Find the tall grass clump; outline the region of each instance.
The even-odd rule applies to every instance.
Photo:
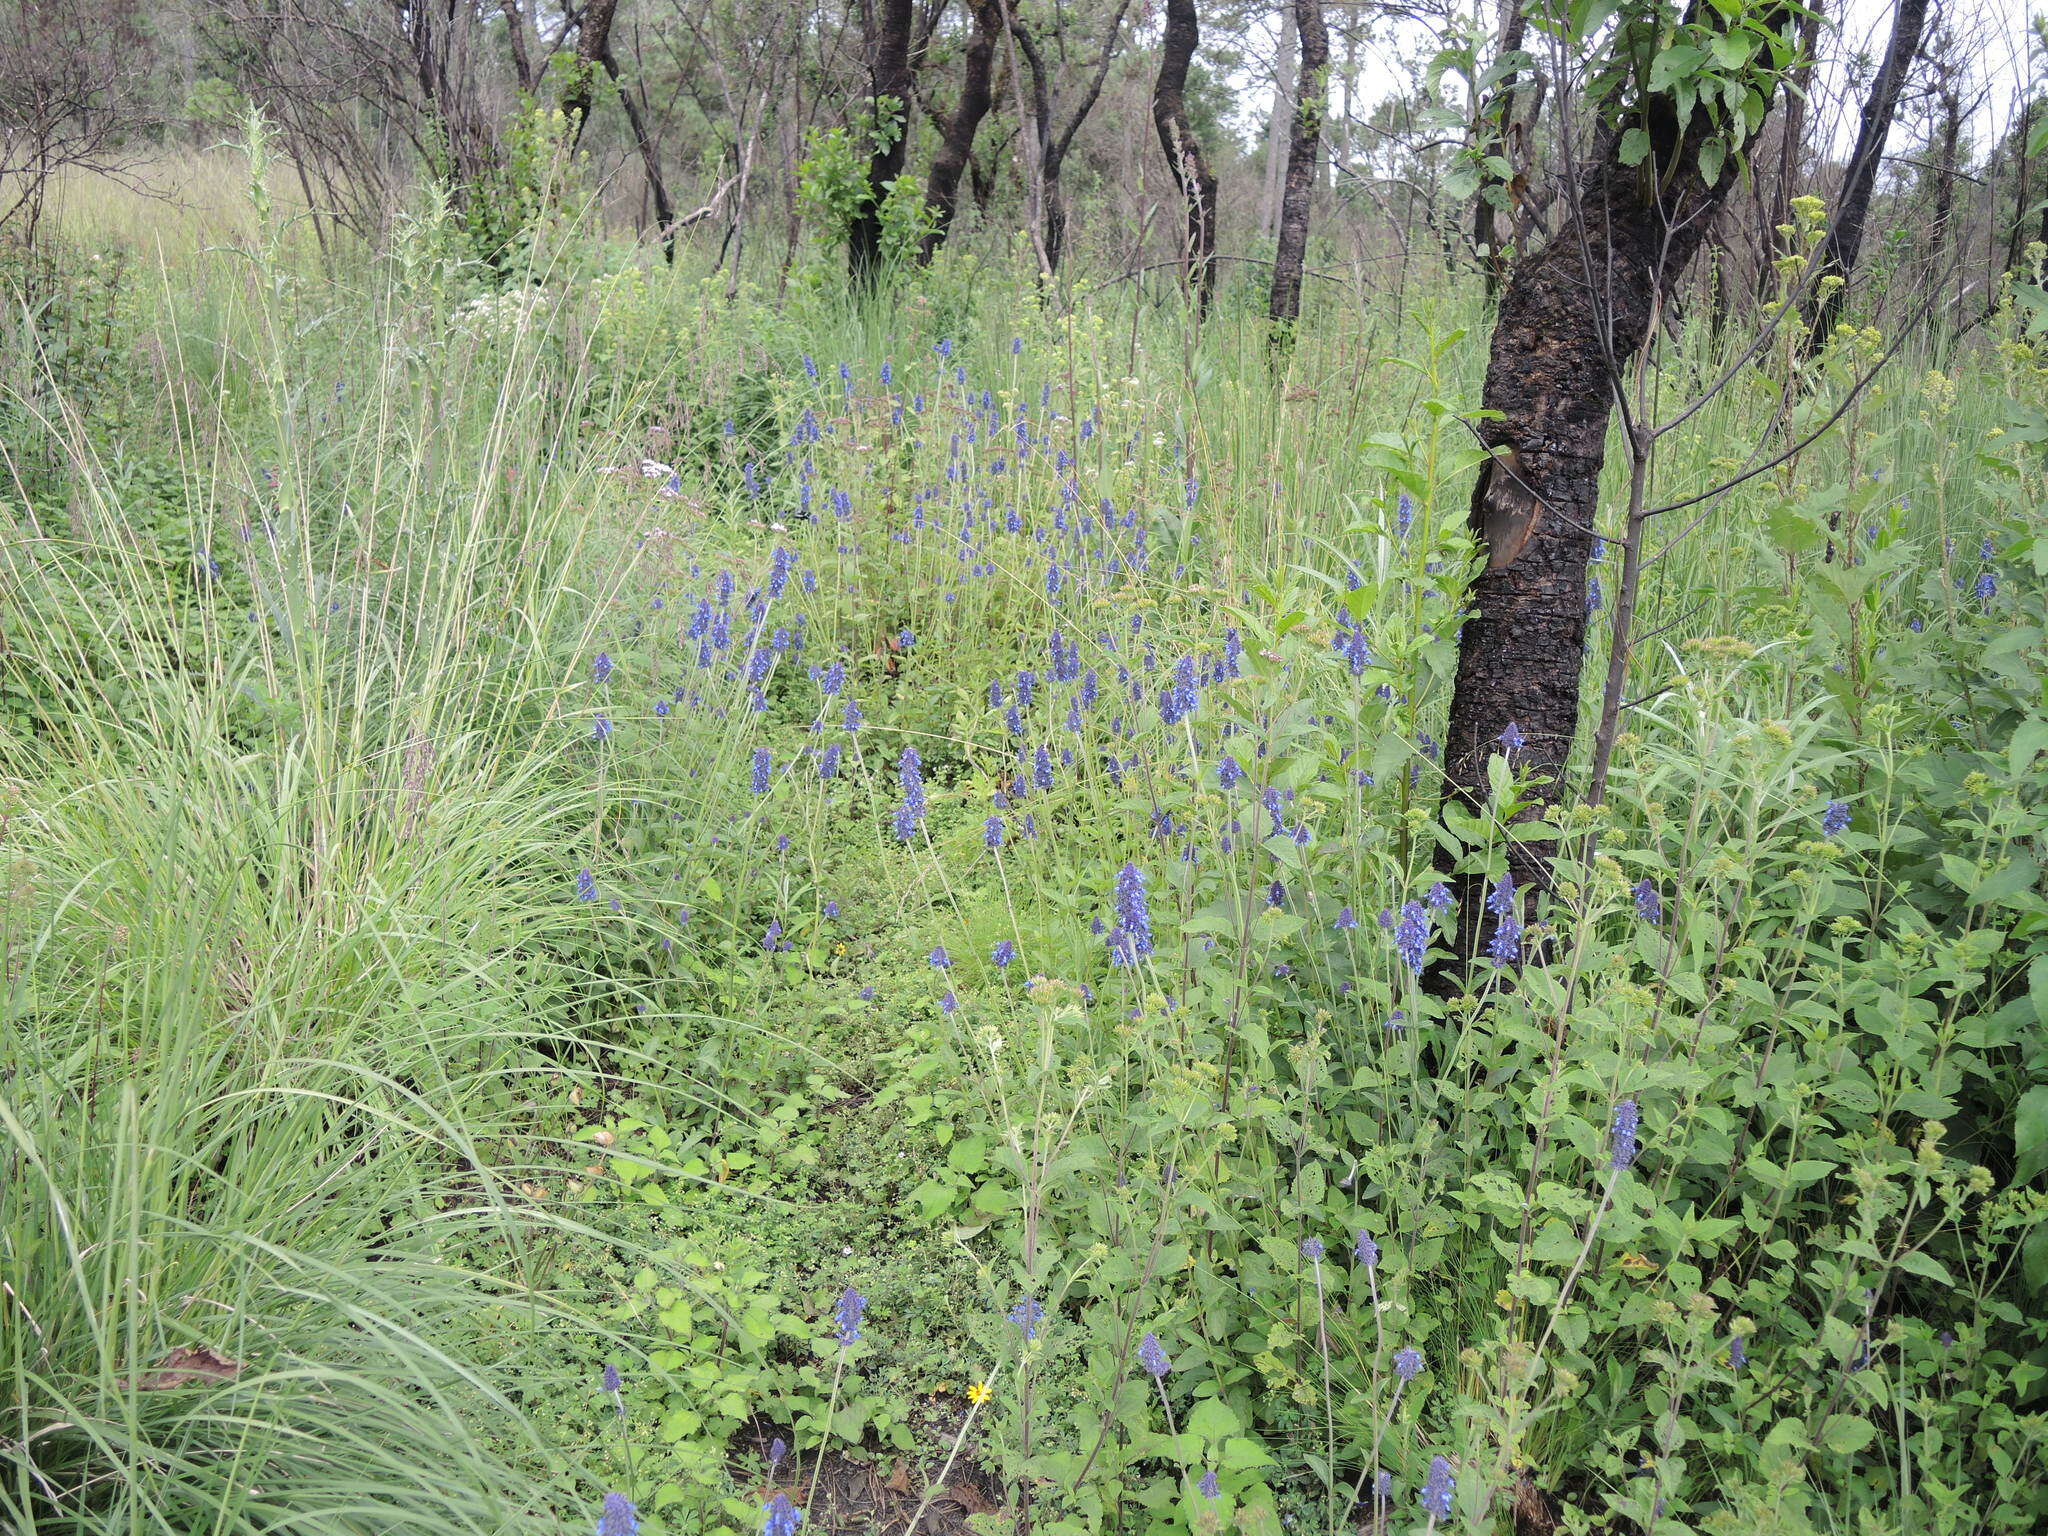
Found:
[[[589,728],[562,673],[631,553],[619,530],[597,517],[599,445],[559,439],[573,406],[532,315],[465,320],[402,260],[338,304],[262,238],[217,257],[240,274],[195,314],[166,270],[140,376],[96,412],[56,379],[10,401],[55,445],[43,498],[6,505],[5,576],[16,606],[5,655],[5,998],[0,1030],[0,1237],[7,1428],[0,1432],[0,1509],[10,1530],[524,1529],[575,1492],[576,1453],[540,1443],[524,1407],[593,1371],[589,1327],[553,1254],[563,1238],[538,1192],[561,1177],[558,1110],[583,1093],[596,1065],[571,1021],[592,980],[561,930],[579,850],[592,839],[598,801],[568,755]],[[140,467],[116,410],[161,432]]]

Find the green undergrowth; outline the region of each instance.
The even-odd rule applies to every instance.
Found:
[[[964,253],[865,307],[801,279],[783,303],[544,224],[520,274],[477,270],[432,208],[379,260],[323,276],[262,232],[235,257],[116,286],[78,266],[30,274],[52,301],[7,322],[63,342],[9,368],[5,572],[19,616],[0,655],[1,1275],[0,1511],[23,1531],[565,1530],[616,1489],[657,1533],[752,1532],[773,1490],[804,1504],[823,1454],[907,1461],[913,1499],[956,1452],[1000,1494],[981,1528],[1062,1534],[1424,1528],[1418,1495],[1439,1459],[1456,1484],[1446,1530],[1501,1532],[1533,1500],[1573,1531],[1993,1532],[2039,1529],[2048,1270],[2048,980],[2042,302],[2030,284],[1977,336],[1916,339],[1851,400],[1886,338],[1845,331],[1799,390],[1748,372],[1659,450],[1657,495],[1699,494],[1850,401],[1835,430],[1659,538],[1606,802],[1565,795],[1557,889],[1481,920],[1496,963],[1439,997],[1418,976],[1453,934],[1440,868],[1497,891],[1529,770],[1504,739],[1486,814],[1440,810],[1438,752],[1472,547],[1465,522],[1486,317],[1473,293],[1428,292],[1399,317],[1328,309],[1276,383],[1255,321],[1227,313],[1197,337],[1179,314],[1084,291],[1057,310]],[[1659,389],[1689,390],[1743,344],[1691,327],[1657,356]],[[1619,560],[1607,555],[1587,666],[1597,687]]]

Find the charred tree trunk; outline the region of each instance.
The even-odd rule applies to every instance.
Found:
[[[561,108],[568,123],[571,146],[580,143],[593,104],[595,76],[609,50],[611,28],[616,12],[616,0],[588,0],[579,23],[575,63],[561,102]]]
[[[1949,84],[1940,93],[1941,123],[1933,200],[1928,236],[1928,268],[1936,283],[1940,282],[1953,215],[1961,114],[1960,92]]]
[[[849,260],[851,273],[857,285],[872,286],[882,265],[882,210],[889,186],[903,171],[909,134],[912,78],[910,60],[913,19],[912,0],[875,0],[876,31],[870,46],[871,105],[876,138],[868,169],[868,198],[849,231]]]
[[[1011,34],[1022,53],[1031,82],[1031,105],[1027,127],[1036,167],[1040,222],[1039,245],[1047,279],[1057,275],[1063,253],[1067,222],[1062,179],[1064,163],[1079,130],[1096,105],[1114,57],[1129,0],[1120,0],[1090,83],[1063,127],[1056,122],[1050,68],[1038,41],[1013,8],[1010,17]]]
[[[672,266],[675,258],[676,214],[660,165],[659,152],[639,103],[622,78],[616,61],[608,50],[602,61],[620,92],[621,103],[641,161],[652,204],[655,229],[661,242],[665,261]]]
[[[2034,100],[2030,97],[2021,102],[2016,128],[2012,134],[2016,179],[2013,215],[2008,231],[2004,265],[2005,272],[2017,273],[2021,271],[2030,213],[2033,211],[2030,198],[2031,157],[2029,151],[2036,108]],[[1996,292],[1995,282],[1989,286]]]
[[[616,0],[589,0],[579,25],[575,67],[562,99],[562,109],[569,126],[571,146],[581,141],[593,105],[595,79],[600,68],[615,85],[641,162],[665,259],[674,263],[675,211],[661,170],[658,150],[638,103],[626,87],[610,41],[616,14]],[[511,0],[506,0],[508,20],[516,19]]]
[[[1624,370],[1645,344],[1654,318],[1696,256],[1737,173],[1730,156],[1710,181],[1702,172],[1701,151],[1711,130],[1702,111],[1682,127],[1672,97],[1658,93],[1628,114],[1628,125],[1648,131],[1650,155],[1634,169],[1623,164],[1621,128],[1605,127],[1585,166],[1568,216],[1555,236],[1516,263],[1503,294],[1483,389],[1484,439],[1496,454],[1475,485],[1470,516],[1486,562],[1470,589],[1444,748],[1445,800],[1484,817],[1489,803],[1489,760],[1503,750],[1532,781],[1526,818],[1557,802],[1578,727],[1587,614],[1587,579],[1610,416]],[[1509,872],[1523,889],[1547,886],[1555,842],[1533,838],[1508,843]],[[1461,958],[1478,953],[1483,875],[1459,874]],[[1464,969],[1462,960],[1431,975],[1431,986],[1447,991]],[[1784,26],[1785,10],[1773,10],[1765,23],[1775,32]]]
[[[1774,260],[1783,253],[1779,229],[1792,221],[1790,206],[1804,153],[1805,128],[1808,116],[1808,97],[1814,74],[1814,58],[1825,0],[1810,0],[1800,24],[1795,54],[1799,62],[1789,82],[1778,147],[1778,165],[1770,198],[1757,197],[1762,223],[1759,235],[1755,293],[1759,305],[1771,303],[1778,278]]]
[[[947,237],[957,208],[960,183],[972,160],[973,141],[980,124],[992,105],[992,73],[1001,20],[998,0],[969,0],[974,26],[964,56],[961,96],[942,127],[942,144],[930,167],[925,198],[935,220],[919,251],[920,264],[929,263]]]
[[[1903,86],[1919,49],[1929,0],[1898,0],[1887,53],[1862,107],[1858,136],[1843,191],[1817,256],[1816,271],[1819,285],[1809,310],[1806,351],[1815,352],[1834,329],[1850,277],[1856,266],[1878,170]],[[1843,279],[1839,284],[1824,286],[1829,276]]]
[[[1160,67],[1153,90],[1153,116],[1160,143],[1186,203],[1185,276],[1200,315],[1206,315],[1213,297],[1215,260],[1217,179],[1205,160],[1187,112],[1185,92],[1190,66],[1199,41],[1199,24],[1194,0],[1166,0]]]
[[[1293,15],[1299,42],[1295,98],[1290,120],[1288,153],[1278,219],[1278,238],[1269,305],[1270,341],[1281,353],[1290,347],[1299,313],[1311,208],[1327,108],[1329,40],[1320,0],[1294,0]]]
[[[442,136],[451,193],[458,209],[470,210],[479,189],[498,168],[498,147],[478,97],[471,50],[474,12],[453,0],[432,0],[401,9],[415,74],[427,114]]]
[[[1483,164],[1486,157],[1506,157],[1511,149],[1509,133],[1519,72],[1511,70],[1503,76],[1482,107],[1478,122],[1478,145],[1482,159],[1479,187],[1473,198],[1473,242],[1480,259],[1488,298],[1496,297],[1507,270],[1497,202],[1510,194],[1511,182]],[[1526,36],[1526,17],[1522,0],[1503,0],[1503,16],[1497,58],[1521,52]]]
[[[518,0],[500,0],[501,10],[507,26],[508,45],[521,92],[530,93],[535,83],[526,34],[526,24]]]

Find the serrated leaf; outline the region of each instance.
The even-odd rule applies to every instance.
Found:
[[[1186,1423],[1186,1430],[1206,1441],[1214,1443],[1224,1441],[1240,1433],[1242,1425],[1238,1416],[1222,1399],[1210,1398],[1199,1401],[1189,1413]]]
[[[1866,1420],[1850,1414],[1834,1414],[1829,1417],[1822,1429],[1819,1442],[1828,1450],[1837,1454],[1853,1454],[1870,1444],[1875,1437],[1875,1427]]]

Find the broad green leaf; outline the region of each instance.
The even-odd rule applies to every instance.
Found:
[[[1224,1441],[1240,1433],[1242,1426],[1240,1419],[1228,1404],[1217,1398],[1209,1398],[1198,1402],[1190,1412],[1186,1422],[1186,1430],[1206,1441],[1215,1443]]]
[[[1875,1438],[1875,1427],[1866,1420],[1850,1414],[1832,1414],[1823,1427],[1820,1438],[1821,1443],[1827,1450],[1839,1454],[1852,1454],[1863,1449]]]
[[[2021,1097],[2015,1113],[2014,1129],[2015,1151],[2015,1181],[2023,1183],[2032,1179],[2048,1166],[2048,1086],[2036,1085]]]

